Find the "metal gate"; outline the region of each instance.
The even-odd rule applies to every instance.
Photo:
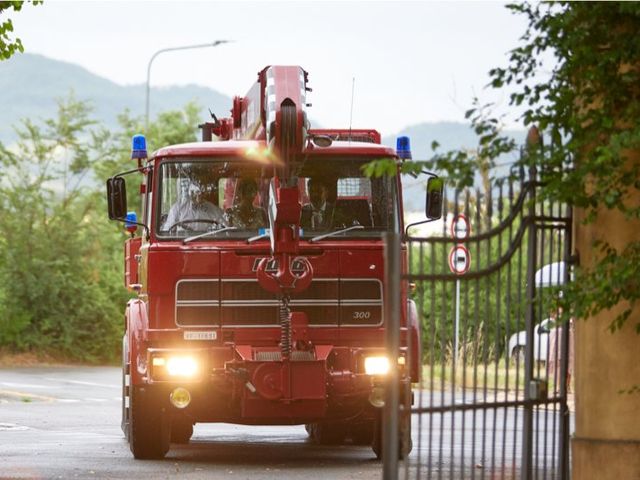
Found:
[[[396,413],[412,409],[413,452],[399,465],[394,455],[384,455],[385,478],[468,479],[569,479],[569,436],[571,417],[568,400],[571,329],[568,323],[554,323],[562,283],[568,282],[571,245],[571,211],[565,206],[540,200],[536,171],[519,168],[507,177],[484,189],[450,193],[444,203],[443,224],[433,236],[403,238],[408,267],[402,278],[410,292],[409,308],[416,307],[422,326],[422,352],[409,352],[422,357],[423,369],[420,384],[414,386],[414,405],[388,405],[385,447],[393,448],[397,423]],[[391,237],[388,253],[389,267],[401,264],[400,238],[395,249]],[[398,281],[387,284],[389,298],[400,298]]]

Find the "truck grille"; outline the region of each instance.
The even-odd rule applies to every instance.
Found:
[[[219,325],[220,321],[219,288],[219,284],[218,280],[189,279],[178,281],[176,285],[176,323],[181,326],[212,326]]]
[[[181,326],[197,326],[274,327],[279,325],[278,314],[280,302],[277,296],[262,289],[256,279],[235,279],[209,280],[196,279],[179,281],[176,286],[176,323]],[[382,321],[382,286],[380,281],[373,279],[314,279],[310,287],[305,291],[292,296],[291,305],[292,310],[305,312],[311,326],[367,326],[380,325]]]

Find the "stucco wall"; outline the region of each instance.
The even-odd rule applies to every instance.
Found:
[[[622,309],[621,304],[616,309],[585,320],[577,320],[575,328],[575,370],[576,430],[572,445],[573,460],[572,469],[574,479],[623,480],[629,479],[640,480],[640,393],[622,395],[619,391],[640,384],[640,335],[635,333],[635,326],[640,320],[640,309],[637,305],[623,330],[612,334],[606,328]],[[605,239],[613,246],[621,250],[628,242],[640,240],[640,221],[631,222],[616,212],[602,211],[594,224],[582,225],[583,211],[576,211],[574,231],[575,247],[580,256],[580,264],[585,267],[593,264],[597,254],[591,247],[593,241],[599,238]],[[640,205],[640,194],[636,191],[633,198],[627,199],[635,205]],[[640,161],[639,155],[630,161]]]

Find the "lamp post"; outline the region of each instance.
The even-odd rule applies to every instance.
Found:
[[[151,67],[154,60],[158,55],[165,52],[182,50],[204,48],[211,47],[215,47],[222,44],[231,42],[228,40],[217,40],[210,43],[190,45],[184,46],[164,48],[157,51],[152,55],[148,63],[147,71],[146,88],[145,118],[145,133],[148,133],[150,102],[150,77]]]

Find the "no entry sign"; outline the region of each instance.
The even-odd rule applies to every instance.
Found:
[[[453,219],[451,226],[451,236],[455,239],[462,241],[466,240],[470,234],[470,224],[468,218],[463,214],[457,214]]]
[[[451,250],[449,256],[449,265],[451,272],[458,275],[462,275],[467,273],[470,267],[470,257],[468,249],[462,245],[455,245]]]

